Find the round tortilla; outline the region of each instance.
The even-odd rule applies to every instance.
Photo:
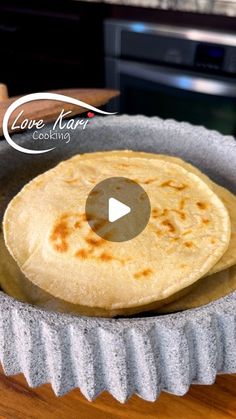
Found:
[[[77,155],[39,176],[25,186],[22,190],[10,203],[4,215],[4,233],[7,247],[26,277],[36,285],[54,296],[71,303],[110,310],[140,306],[164,300],[195,282],[214,266],[228,248],[230,237],[230,220],[225,206],[209,186],[197,176],[176,164],[159,159],[141,157],[133,159],[131,153],[125,157],[123,151],[112,156],[107,152],[84,156]],[[101,240],[89,227],[84,212],[86,198],[95,184],[107,178],[125,176],[137,182],[145,189],[151,202],[152,214],[149,223],[143,232],[133,239],[122,244]]]

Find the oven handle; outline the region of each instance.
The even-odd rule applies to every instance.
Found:
[[[123,73],[167,86],[170,86],[188,91],[201,93],[218,96],[231,97],[236,98],[236,83],[213,79],[205,78],[201,76],[181,73],[179,70],[158,67],[153,65],[120,60],[119,63],[119,71]]]

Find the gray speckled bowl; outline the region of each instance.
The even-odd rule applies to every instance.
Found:
[[[125,402],[134,392],[145,400],[154,401],[162,390],[178,395],[186,394],[191,383],[212,384],[217,373],[236,373],[236,335],[235,331],[236,293],[203,307],[171,315],[118,319],[89,318],[49,312],[17,301],[0,292],[0,360],[7,375],[23,372],[30,386],[36,386],[50,382],[56,394],[61,395],[76,387],[80,389],[87,399],[92,400],[103,390],[108,390],[119,402]],[[59,161],[79,152],[125,148],[176,155],[188,160],[200,168],[218,182],[236,192],[236,141],[231,137],[223,136],[215,132],[170,120],[164,122],[158,118],[148,118],[141,116],[130,117],[125,115],[112,117],[95,117],[84,130],[79,129],[71,135],[71,140],[69,144],[64,143],[48,154],[32,156],[17,152],[4,142],[0,143],[0,205],[1,215],[12,196],[31,178],[54,165]],[[32,133],[28,132],[14,137],[21,145],[28,146],[33,142],[35,147],[45,148],[46,143],[32,141]]]

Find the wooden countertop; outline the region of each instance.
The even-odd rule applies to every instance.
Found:
[[[226,375],[218,376],[215,384],[211,386],[193,385],[187,395],[179,397],[164,393],[163,392],[158,401],[154,403],[146,402],[136,396],[132,397],[126,404],[122,405],[109,394],[103,393],[92,403],[87,401],[78,389],[72,391],[63,397],[57,398],[48,384],[36,389],[30,389],[26,383],[25,379],[22,375],[13,377],[6,377],[0,368],[0,419],[59,419],[140,419],[178,419],[219,419],[236,418],[236,375]]]

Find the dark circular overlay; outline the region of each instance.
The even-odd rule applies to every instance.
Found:
[[[97,235],[106,240],[114,242],[121,242],[130,240],[140,234],[145,229],[150,217],[151,207],[148,195],[140,185],[132,180],[124,177],[110,177],[99,183],[92,189],[87,198],[85,211],[87,220],[91,228]],[[112,197],[116,201],[130,208],[130,212],[113,222],[109,221],[109,201]]]

